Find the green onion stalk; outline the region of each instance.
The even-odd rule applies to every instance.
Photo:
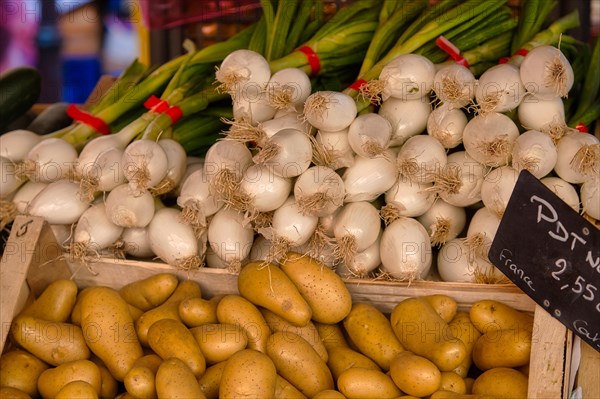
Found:
[[[581,86],[581,91],[577,97],[577,104],[573,115],[568,119],[568,127],[574,127],[579,123],[583,123],[589,125],[600,117],[600,75],[597,70],[600,70],[600,39],[596,37],[593,44],[589,65]]]

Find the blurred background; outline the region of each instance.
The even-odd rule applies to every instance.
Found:
[[[182,53],[181,44],[185,38],[191,39],[200,47],[227,38],[258,19],[261,13],[259,0],[101,0],[97,1],[75,0],[0,0],[0,74],[14,67],[27,65],[38,68],[42,76],[43,88],[39,99],[40,103],[68,102],[84,103],[101,75],[118,75],[135,57],[148,64],[160,64]],[[582,40],[590,40],[600,33],[600,0],[561,0],[555,18],[577,7],[580,11],[582,26],[572,35]],[[328,13],[332,14],[345,3],[353,0],[326,0]],[[518,11],[518,0],[510,0],[511,5]]]

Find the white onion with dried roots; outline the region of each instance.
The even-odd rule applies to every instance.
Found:
[[[85,258],[89,255],[96,256],[103,250],[108,248],[114,244],[120,238],[123,231],[123,227],[115,225],[107,216],[104,202],[92,204],[80,217],[75,227],[73,235],[73,239],[69,244],[69,250],[74,257]]]
[[[76,222],[83,213],[90,205],[90,201],[83,201],[78,197],[79,185],[69,180],[60,180],[55,182],[50,183],[45,187],[30,201],[26,211],[29,215],[42,217],[50,224],[71,224]]]
[[[290,248],[290,251],[307,255],[328,267],[332,269],[337,269],[340,265],[339,259],[336,258],[335,252],[336,248],[334,240],[320,241],[315,239],[314,234],[309,241],[302,245]]]
[[[479,77],[475,95],[478,110],[482,114],[494,112],[501,113],[510,111],[518,107],[521,103],[526,95],[526,91],[521,79],[518,66],[506,63],[493,66],[489,68]]]
[[[310,95],[306,100],[304,106],[304,115],[306,120],[316,129],[328,131],[338,131],[348,128],[357,115],[357,108],[354,99],[345,93],[334,91],[319,91]]]
[[[313,143],[313,162],[317,165],[329,167],[335,170],[352,166],[355,159],[355,154],[349,143],[348,136],[348,129],[344,129],[336,132],[331,132],[319,130],[316,134]]]
[[[218,211],[211,220],[208,227],[208,244],[215,253],[228,267],[232,271],[239,271],[243,262],[249,254],[253,244],[254,238],[254,232],[250,225],[244,223],[244,215],[238,211],[225,207]]]
[[[234,98],[232,102],[232,106],[233,116],[235,120],[244,120],[254,126],[255,126],[262,122],[270,120],[274,117],[276,110],[269,102],[263,89],[257,85],[247,85],[245,90],[239,95]]]
[[[205,266],[210,268],[219,269],[228,269],[229,265],[224,261],[214,252],[210,246],[208,246],[205,253],[204,258]]]
[[[49,184],[31,181],[27,181],[17,190],[12,198],[12,202],[15,204],[17,213],[22,214],[26,212],[29,202],[42,190]]]
[[[447,162],[447,158],[446,151],[442,144],[435,138],[429,135],[418,135],[410,138],[400,147],[396,160],[400,175],[419,183],[429,183],[434,181],[435,174],[445,166]]]
[[[177,205],[183,209],[181,215],[182,221],[192,226],[198,234],[207,227],[207,223],[206,218],[215,214],[225,204],[217,198],[211,189],[210,179],[205,175],[204,168],[199,168],[192,173],[183,181],[180,194],[177,198]]]
[[[267,138],[271,137],[278,132],[284,129],[295,129],[306,133],[310,133],[311,125],[302,118],[302,114],[294,111],[295,112],[290,112],[280,116],[275,116],[273,119],[265,121],[259,124],[259,127]]]
[[[258,232],[272,242],[271,251],[268,256],[268,260],[272,262],[276,262],[282,259],[290,248],[304,245],[311,237],[316,229],[319,217],[303,214],[298,205],[294,196],[291,194],[281,207],[274,211],[272,221],[270,227],[258,229]]]
[[[475,96],[475,90],[477,81],[470,69],[458,63],[452,63],[437,70],[435,75],[432,89],[435,93],[438,100],[445,104],[451,109],[455,109],[463,107],[469,104]]]
[[[120,148],[115,147],[106,149],[100,153],[93,164],[88,168],[83,169],[84,173],[81,177],[80,183],[82,187],[82,194],[85,194],[87,189],[89,189],[88,194],[92,196],[95,191],[109,192],[117,186],[127,182],[121,166],[121,161],[123,156],[124,150]]]
[[[17,165],[12,161],[6,158],[0,156],[0,170],[1,176],[0,195],[0,199],[7,199],[21,187],[28,179],[21,178],[17,172]]]
[[[344,203],[345,189],[344,181],[333,169],[323,166],[312,166],[300,175],[296,180],[294,184],[294,196],[301,211],[309,215],[320,217],[334,213]]]
[[[559,177],[570,183],[577,184],[582,183],[589,179],[593,178],[597,179],[600,175],[600,139],[593,135],[588,133],[581,133],[577,131],[573,131],[563,136],[557,143],[558,158],[554,170]]]
[[[515,141],[519,135],[519,130],[515,123],[506,115],[499,113],[490,113],[483,115],[477,115],[467,123],[463,132],[463,142],[465,149],[470,156],[483,165],[495,167],[510,164],[512,151]]]
[[[276,109],[294,109],[297,107],[302,106],[312,91],[311,82],[307,74],[298,68],[284,68],[272,74],[267,86],[266,90],[268,102]]]
[[[147,139],[141,139],[132,142],[125,148],[121,162],[123,173],[132,191],[136,194],[142,195],[147,190],[155,186],[160,183],[167,173],[168,161],[165,152],[157,142]]]
[[[44,137],[31,131],[22,129],[16,129],[18,130],[13,130],[0,135],[0,156],[14,162],[18,162],[23,161],[31,149],[41,141],[44,140]]]
[[[239,190],[233,195],[231,206],[240,211],[252,214],[259,212],[268,212],[273,211],[280,207],[287,199],[292,189],[292,183],[291,179],[279,176],[272,171],[268,166],[255,164],[248,167],[245,171],[239,186]]]
[[[260,53],[245,49],[239,49],[231,52],[225,57],[215,72],[216,79],[220,84],[219,88],[228,93],[234,98],[243,97],[246,90],[252,87],[257,87],[263,90],[271,77],[271,70],[268,62]]]
[[[437,198],[431,207],[424,213],[416,218],[426,229],[431,239],[432,246],[437,246],[442,245],[458,236],[462,232],[466,225],[466,212],[464,207],[458,207],[450,204],[439,198]]]
[[[164,262],[179,269],[189,270],[198,268],[202,264],[200,256],[198,241],[191,226],[185,224],[180,221],[180,211],[169,207],[165,207],[157,210],[148,226],[147,232],[150,245],[154,254]]]
[[[199,161],[189,162],[189,155],[188,158],[188,162],[186,166],[186,170],[179,184],[175,187],[176,188],[169,193],[168,192],[168,196],[176,198],[181,194],[181,190],[184,183],[190,175],[196,171],[204,168],[204,158]]]
[[[388,120],[376,113],[369,113],[357,116],[348,129],[348,142],[355,153],[363,157],[372,158],[383,154],[388,147],[390,142],[392,132],[392,128]]]
[[[527,94],[518,108],[518,118],[521,125],[528,130],[537,130],[548,133],[555,136],[552,132],[556,130],[563,130],[566,128],[565,115],[565,109],[563,101],[560,97],[556,97],[549,99],[543,99],[531,94]]]
[[[436,194],[427,189],[432,186],[432,183],[421,183],[413,182],[400,176],[396,182],[385,194],[385,201],[386,205],[382,210],[382,217],[386,220],[394,219],[399,216],[416,217],[421,215],[427,211],[433,204],[436,198]]]
[[[410,137],[420,134],[426,129],[428,118],[432,110],[431,104],[426,98],[414,100],[405,100],[394,98],[390,98],[382,103],[378,113],[389,121],[392,127],[392,137],[390,141],[390,147],[395,146],[400,146]]]
[[[416,219],[407,217],[400,217],[384,228],[380,241],[380,255],[382,264],[379,269],[389,277],[403,281],[412,281],[425,278],[428,274],[431,268],[432,260],[432,250],[430,240],[426,230]]]
[[[581,203],[583,212],[584,212],[591,217],[597,220],[600,220],[600,177],[596,177],[588,180],[581,185],[580,192]]]
[[[109,218],[114,224],[127,228],[136,227],[144,227],[148,225],[152,219],[155,212],[155,206],[153,197],[147,190],[141,193],[132,191],[131,187],[127,184],[123,184],[116,187],[108,193],[105,199],[106,211]]]
[[[495,169],[486,175],[482,184],[481,191],[482,200],[483,204],[500,218],[504,215],[508,202],[516,184],[520,173],[511,166],[504,166]]]
[[[364,278],[377,269],[381,265],[380,248],[380,243],[381,231],[377,239],[373,244],[363,251],[359,252],[347,262],[341,263],[336,266],[336,272],[344,278],[349,278],[353,277],[360,278]]]
[[[437,260],[437,269],[442,281],[451,282],[486,283],[495,283],[507,279],[492,263],[480,257],[472,257],[464,239],[456,238],[445,243],[438,253]]]
[[[379,236],[381,229],[381,221],[379,211],[369,202],[361,201],[345,204],[335,218],[333,229],[336,242],[335,254],[336,258],[347,263],[358,253],[364,251],[376,241]]]
[[[334,234],[333,228],[337,214],[341,211],[341,207],[336,209],[333,213],[325,216],[320,217],[318,224],[322,233],[328,237],[333,238]]]
[[[187,156],[185,149],[180,143],[172,139],[158,139],[158,144],[163,150],[167,158],[167,174],[157,185],[152,187],[151,191],[155,196],[165,194],[173,190],[181,181],[187,168],[186,160]]]
[[[426,126],[427,134],[437,139],[444,148],[449,149],[455,148],[462,143],[462,139],[464,128],[468,122],[467,115],[460,109],[456,108],[452,109],[450,105],[446,104],[442,104],[433,110],[428,117]]]
[[[78,153],[71,143],[59,138],[48,138],[41,141],[30,150],[21,165],[22,171],[30,180],[48,183],[68,178],[78,158]]]
[[[563,97],[567,96],[574,83],[574,73],[570,63],[560,49],[550,45],[544,45],[533,48],[524,58],[520,66],[520,73],[521,79],[528,92],[533,93],[542,98]]]
[[[533,174],[536,178],[540,179],[547,175],[554,169],[558,155],[556,146],[551,138],[548,134],[534,130],[528,130],[520,135],[515,141],[512,153],[512,165],[518,172],[526,170]]]
[[[398,171],[394,161],[395,157],[391,150],[388,149],[384,155],[376,158],[366,158],[356,155],[353,165],[345,169],[342,178],[344,182],[346,191],[345,202],[367,201],[371,201],[391,188],[397,180],[398,175]]]
[[[138,228],[124,228],[120,239],[123,241],[123,249],[127,255],[137,258],[149,258],[155,256],[148,237],[148,226],[144,227]]]
[[[497,231],[500,223],[500,219],[495,212],[485,206],[484,206],[476,211],[469,222],[465,239],[464,239],[472,257],[478,256],[488,260],[487,255]]]
[[[481,186],[483,182],[485,171],[485,167],[474,159],[465,151],[457,151],[448,155],[446,165],[434,178],[434,186],[430,189],[438,194],[440,198],[452,205],[460,207],[465,207],[473,205],[481,200]]]
[[[268,256],[271,252],[272,242],[263,236],[259,234],[254,239],[252,247],[248,257],[248,261],[264,261],[268,259]]]
[[[263,146],[253,158],[255,163],[267,166],[277,175],[286,178],[291,178],[301,175],[311,164],[313,155],[312,148],[312,141],[306,133],[295,129],[283,129],[268,139]]]
[[[253,163],[252,158],[252,154],[246,145],[239,142],[227,140],[220,140],[211,145],[206,154],[203,168],[204,174],[210,183],[213,194],[220,198],[229,198],[237,188],[245,170]]]
[[[427,58],[421,55],[415,54],[404,54],[396,57],[384,66],[379,76],[379,80],[383,86],[381,92],[383,101],[386,101],[391,97],[403,100],[417,100],[425,97],[432,91],[436,70],[435,65]]]
[[[574,186],[568,182],[558,177],[553,176],[549,176],[541,179],[540,181],[558,197],[574,210],[579,213],[580,209],[580,196]]]

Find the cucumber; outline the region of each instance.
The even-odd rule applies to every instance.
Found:
[[[41,90],[41,75],[37,69],[30,67],[18,67],[10,70],[0,76],[0,130],[7,126],[13,121],[27,112],[33,106],[40,96]]]
[[[66,111],[69,106],[69,103],[59,102],[50,105],[36,116],[26,129],[35,133],[41,134],[45,134],[54,132],[68,126],[72,123],[72,118],[67,115]]]

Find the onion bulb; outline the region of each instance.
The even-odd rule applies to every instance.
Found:
[[[419,183],[430,183],[434,181],[435,174],[446,165],[447,161],[446,151],[442,144],[435,138],[429,135],[419,135],[409,138],[400,148],[396,160],[400,175]]]
[[[216,197],[211,189],[210,182],[202,167],[189,175],[183,182],[180,194],[177,198],[177,203],[182,209],[181,217],[183,222],[192,226],[199,237],[207,226],[206,218],[215,214],[225,204]]]
[[[29,202],[42,190],[49,184],[31,181],[27,181],[16,191],[14,197],[13,195],[12,202],[15,204],[17,213],[22,214],[26,212]]]
[[[558,156],[554,170],[558,176],[570,183],[577,184],[582,183],[591,178],[599,179],[600,173],[600,139],[589,133],[581,133],[576,131],[567,134],[558,141],[557,148]]]
[[[163,150],[167,158],[167,173],[159,183],[151,188],[151,193],[155,196],[163,195],[173,190],[181,181],[185,173],[187,167],[186,158],[187,156],[184,148],[178,141],[171,139],[158,139],[158,144]]]
[[[470,69],[458,63],[452,63],[441,68],[434,75],[433,89],[438,99],[450,109],[455,109],[463,107],[469,104],[475,96],[476,79]]]
[[[376,113],[369,113],[357,116],[348,129],[348,141],[354,152],[361,156],[371,158],[383,154],[389,145],[392,132],[392,128],[388,120]]]
[[[336,132],[318,131],[313,142],[313,161],[316,165],[328,167],[335,170],[351,166],[354,162],[355,153],[349,143],[348,132],[349,128]]]
[[[440,198],[452,205],[462,207],[473,205],[481,200],[481,186],[483,182],[485,169],[484,166],[471,157],[466,151],[457,151],[447,156],[447,165],[434,177],[434,185],[430,189],[438,194]]]
[[[381,92],[383,101],[386,101],[391,97],[403,100],[416,100],[421,99],[428,95],[432,89],[436,72],[435,65],[427,58],[421,55],[415,54],[404,54],[396,57],[384,66],[379,76],[379,80],[383,86]]]
[[[239,212],[230,208],[222,208],[213,217],[208,226],[208,242],[211,248],[215,253],[228,267],[230,271],[237,272],[241,269],[242,262],[246,259],[249,254],[253,244],[254,236],[254,232],[250,226],[244,223],[244,216]]]
[[[512,165],[515,170],[519,172],[523,170],[526,170],[533,174],[536,178],[541,179],[554,169],[558,155],[556,146],[551,138],[548,134],[534,130],[530,130],[521,134],[515,141],[512,152]]]
[[[442,245],[451,240],[459,236],[465,227],[466,223],[466,213],[465,208],[452,205],[438,198],[428,210],[423,214],[416,218],[426,229],[431,239],[431,244],[434,246]]]
[[[148,225],[152,219],[155,212],[155,206],[153,197],[147,190],[141,193],[132,191],[131,187],[127,184],[122,184],[113,189],[106,197],[105,201],[107,214],[112,223],[126,228],[137,227],[144,227]]]
[[[19,162],[24,160],[31,149],[41,141],[45,138],[44,137],[31,131],[22,129],[18,129],[3,133],[0,137],[0,156],[14,162]]]
[[[437,139],[444,148],[449,149],[455,148],[462,143],[462,139],[464,128],[468,121],[467,117],[461,109],[456,108],[452,109],[450,105],[446,104],[442,104],[433,110],[428,117],[426,128],[429,135]]]
[[[550,134],[556,142],[561,136],[566,127],[565,116],[565,109],[564,104],[561,98],[557,97],[549,99],[543,99],[531,94],[527,94],[518,108],[518,118],[521,125],[528,130],[538,130]]]
[[[141,195],[148,189],[159,184],[167,174],[168,160],[165,152],[161,146],[155,141],[147,139],[141,139],[132,142],[125,148],[121,162],[123,173],[128,182],[133,193]]]
[[[41,141],[32,148],[29,152],[21,165],[22,171],[30,180],[48,183],[68,178],[77,160],[78,156],[77,152],[71,143],[59,138],[48,138]]]
[[[284,68],[272,74],[267,87],[267,98],[269,103],[276,109],[282,109],[293,110],[297,107],[302,106],[311,93],[311,83],[307,74],[298,68]]]
[[[431,104],[428,99],[406,100],[395,98],[390,98],[382,103],[378,113],[389,121],[392,127],[392,137],[390,142],[390,146],[400,146],[410,137],[420,134],[426,129],[428,118],[432,110]]]
[[[68,180],[60,180],[55,182],[50,183],[39,192],[29,203],[27,210],[28,214],[44,218],[50,224],[70,224],[75,223],[89,206],[90,202],[81,200],[78,194],[79,188],[78,184]]]
[[[487,207],[485,206],[478,209],[472,217],[468,225],[465,242],[470,252],[473,257],[477,256],[486,259],[493,240],[495,236],[500,223],[500,219],[497,214]]]
[[[344,182],[346,191],[345,202],[366,201],[371,201],[391,188],[396,181],[398,173],[394,160],[395,156],[389,148],[384,155],[376,158],[366,158],[356,155],[353,165],[345,169],[342,178]]]
[[[502,217],[506,209],[509,200],[519,177],[519,172],[510,166],[505,166],[494,169],[486,175],[481,187],[481,194],[483,204],[500,218]]]
[[[22,178],[17,172],[17,165],[12,161],[4,157],[0,157],[0,166],[1,180],[2,184],[0,186],[0,199],[6,199],[19,189],[20,186],[25,183],[26,179]]]
[[[496,167],[509,164],[511,160],[512,151],[515,141],[519,135],[519,130],[515,123],[506,115],[499,113],[491,113],[483,115],[478,115],[468,122],[463,132],[463,143],[468,154],[477,161],[483,165]]]
[[[255,163],[267,166],[276,175],[286,178],[290,178],[298,176],[308,169],[311,163],[313,154],[311,140],[307,134],[301,131],[294,129],[283,129],[268,139],[263,146],[253,158]]]
[[[381,229],[381,221],[378,210],[370,203],[365,201],[358,201],[345,204],[335,218],[333,229],[336,242],[335,254],[336,258],[348,264],[356,254],[365,250],[377,240]]]
[[[401,216],[416,217],[422,215],[433,205],[436,195],[427,189],[433,185],[430,183],[423,183],[411,182],[410,180],[400,177],[396,182],[385,194],[385,199],[386,205],[382,210],[382,216],[385,221],[389,221]]]
[[[596,220],[600,220],[600,178],[596,177],[588,180],[581,185],[580,195],[581,199],[582,210],[588,215]]]
[[[579,213],[580,209],[580,197],[577,191],[573,185],[566,181],[558,177],[549,176],[539,180],[547,187],[551,190],[554,194],[568,205],[574,210]]]
[[[359,252],[346,263],[338,264],[335,271],[343,277],[350,277],[365,278],[372,272],[378,268],[381,264],[380,249],[380,242],[381,232],[376,240],[373,244],[363,251]]]
[[[490,262],[480,257],[472,257],[468,247],[463,239],[459,238],[455,238],[444,244],[440,250],[437,257],[437,268],[442,281],[451,282],[484,283],[494,283],[506,280],[506,277]]]
[[[282,177],[276,174],[268,167],[264,165],[251,165],[245,171],[239,186],[239,190],[232,195],[230,204],[233,208],[243,212],[247,212],[249,217],[255,215],[259,212],[268,212],[273,211],[280,207],[288,197],[292,188],[292,181],[288,178]]]
[[[271,76],[270,66],[267,60],[259,53],[245,49],[239,49],[231,52],[225,57],[216,71],[215,75],[216,79],[220,84],[220,89],[230,94],[233,99],[246,96],[246,92],[257,87],[263,91]]]
[[[356,116],[357,112],[356,104],[353,98],[344,93],[335,91],[319,91],[310,95],[306,100],[304,106],[304,111],[305,119],[316,129],[328,131],[338,131],[348,128]]]
[[[513,110],[519,106],[523,100],[526,92],[519,73],[519,68],[511,64],[506,63],[493,66],[487,69],[479,78],[475,96],[478,108],[481,114],[485,114],[493,112],[502,113]]]
[[[561,50],[553,46],[547,45],[542,45],[534,48],[525,56],[520,66],[520,73],[521,79],[528,92],[533,93],[542,98],[563,97],[567,96],[574,83],[574,73],[570,63]]]
[[[125,253],[133,257],[140,258],[149,258],[155,255],[151,247],[147,231],[147,226],[140,228],[124,228],[120,239],[123,241],[123,249]]]
[[[225,199],[230,198],[237,188],[245,170],[253,164],[251,151],[244,144],[236,141],[226,140],[214,142],[208,150],[205,156],[204,167],[204,176],[208,179],[214,194],[220,199]]]
[[[298,177],[294,185],[294,196],[301,211],[306,214],[321,217],[334,213],[337,209],[343,205],[345,193],[345,188],[343,180],[333,169],[322,166],[314,166],[309,168]]]
[[[77,259],[87,260],[90,257],[97,257],[101,251],[113,246],[120,237],[123,231],[123,227],[118,226],[111,222],[107,216],[104,203],[100,202],[91,206],[80,216],[75,227],[73,235],[73,240],[69,243],[68,248],[71,255]]]

